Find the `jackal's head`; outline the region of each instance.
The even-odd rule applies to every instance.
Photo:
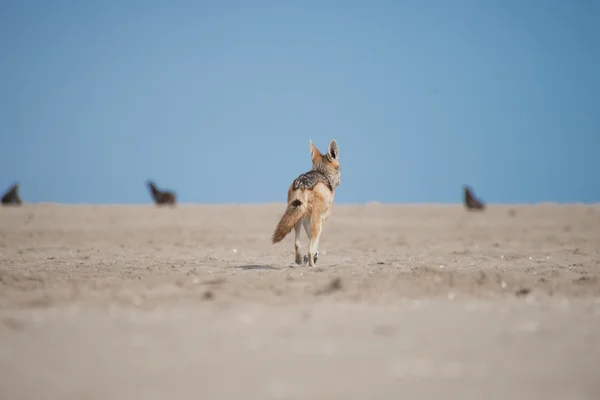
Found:
[[[312,162],[312,169],[323,173],[329,180],[333,189],[337,188],[341,182],[341,175],[339,157],[339,149],[335,140],[331,140],[328,150],[326,154],[322,154],[310,140],[310,151]]]

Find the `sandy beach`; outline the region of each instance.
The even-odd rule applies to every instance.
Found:
[[[491,205],[483,212],[468,212],[460,205],[372,205],[336,205],[321,238],[317,268],[294,265],[293,233],[276,246],[269,241],[285,204],[249,205],[179,205],[174,208],[147,205],[111,206],[36,204],[0,208],[0,386],[3,399],[388,399],[599,399],[600,392],[600,205]],[[309,242],[303,232],[304,252]]]

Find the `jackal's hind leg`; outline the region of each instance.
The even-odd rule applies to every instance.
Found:
[[[308,256],[308,260],[309,266],[314,267],[316,262],[318,258],[318,249],[319,241],[322,229],[322,222],[315,218],[311,219],[310,228],[311,232]]]
[[[313,256],[313,262],[315,265],[318,259],[318,248],[315,252],[315,254]],[[309,260],[308,255],[304,255],[303,259],[303,263],[306,264],[310,261],[307,260]]]
[[[309,239],[310,240],[312,236],[311,229],[311,220],[309,219],[304,219],[302,222],[304,228],[307,235]],[[318,248],[317,248],[313,257],[313,264],[317,262],[318,256]],[[304,255],[303,259],[303,263],[305,264],[309,263],[309,257],[308,255]]]

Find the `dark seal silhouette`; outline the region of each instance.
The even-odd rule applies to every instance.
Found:
[[[166,190],[161,190],[157,188],[153,181],[148,180],[146,183],[149,189],[155,204],[160,206],[165,205],[169,205],[174,206],[176,203],[176,196],[174,192]]]
[[[19,184],[15,182],[2,197],[1,200],[2,205],[9,206],[18,206],[22,204],[21,197],[20,199],[19,192]]]
[[[484,210],[485,206],[483,202],[479,199],[476,198],[473,193],[471,188],[465,185],[463,188],[464,190],[464,204],[467,210],[470,210],[475,211],[480,210],[478,211]]]

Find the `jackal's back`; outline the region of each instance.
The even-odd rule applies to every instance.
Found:
[[[293,190],[303,189],[307,189],[312,190],[318,183],[322,183],[329,187],[330,190],[333,189],[332,184],[330,180],[326,175],[319,171],[315,170],[308,171],[309,172],[302,174],[293,181],[292,186]]]

